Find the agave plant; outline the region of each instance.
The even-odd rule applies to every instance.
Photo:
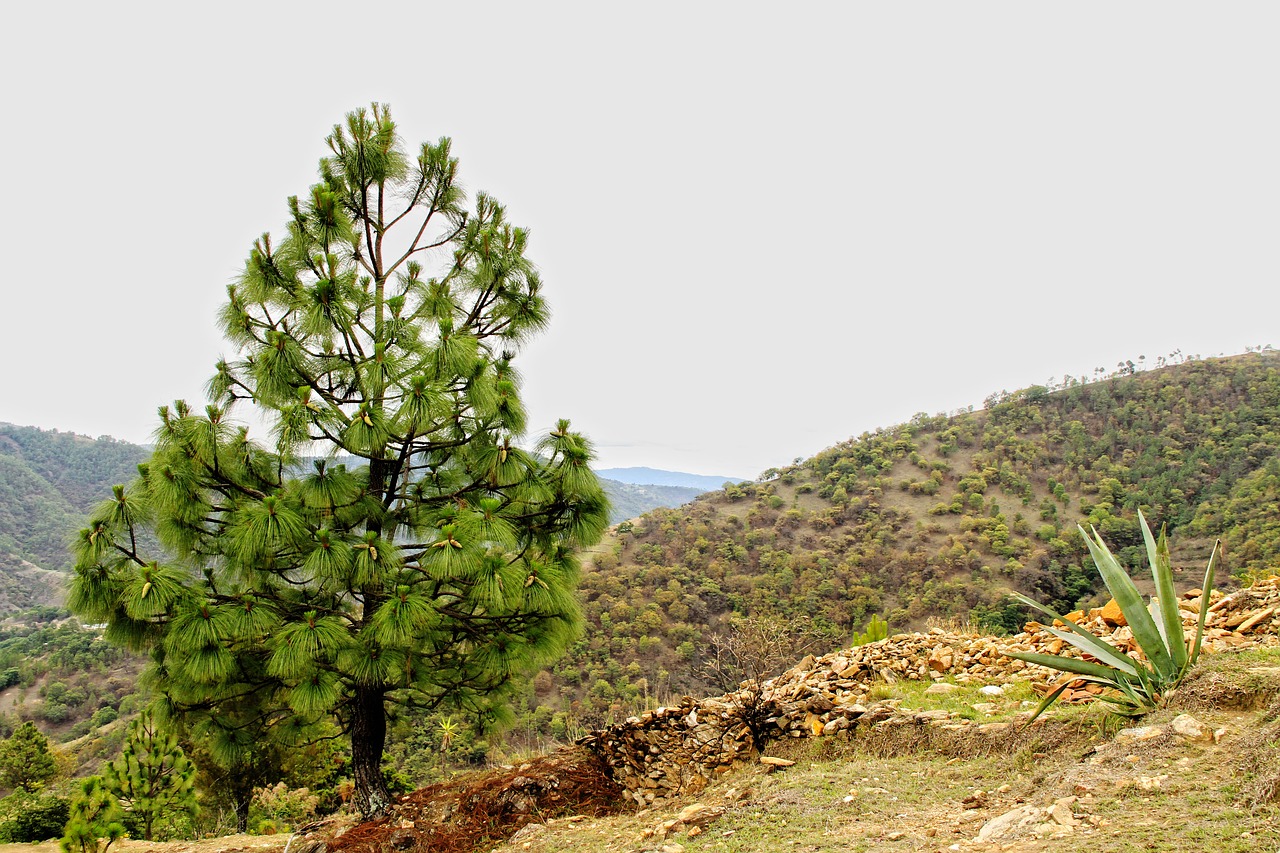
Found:
[[[1011,652],[1010,657],[1079,676],[1065,681],[1044,698],[1032,717],[1032,721],[1048,708],[1070,683],[1080,680],[1097,684],[1114,691],[1105,697],[1119,713],[1134,717],[1158,707],[1170,690],[1178,685],[1199,655],[1220,543],[1215,541],[1201,587],[1200,607],[1194,638],[1187,640],[1174,587],[1165,528],[1157,541],[1140,510],[1139,518],[1157,594],[1148,603],[1095,529],[1079,529],[1110,593],[1119,606],[1146,661],[1129,656],[1101,638],[1026,596],[1013,593],[1014,598],[1064,624],[1070,630],[1046,629],[1065,642],[1094,658],[1096,662],[1058,655]]]

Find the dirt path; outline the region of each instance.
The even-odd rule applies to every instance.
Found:
[[[241,835],[195,841],[161,842],[149,842],[138,840],[123,840],[112,845],[110,853],[283,853],[289,838],[287,834],[268,836]],[[0,844],[0,853],[60,853],[59,843],[55,841],[48,841],[36,844]]]

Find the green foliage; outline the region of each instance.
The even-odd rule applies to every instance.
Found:
[[[88,620],[108,623],[109,638],[155,652],[150,677],[174,714],[203,714],[251,695],[256,727],[308,729],[330,719],[350,735],[357,806],[367,815],[383,812],[390,800],[381,772],[388,706],[457,708],[480,719],[497,719],[517,677],[552,662],[580,632],[577,548],[596,542],[607,522],[607,501],[591,469],[592,446],[563,420],[529,452],[521,448],[526,422],[514,360],[521,345],[548,322],[541,280],[525,254],[529,234],[508,222],[504,207],[482,192],[468,205],[447,138],[407,155],[386,107],[351,112],[327,139],[332,155],[320,163],[320,181],[304,199],[290,198],[287,235],[258,240],[219,317],[235,355],[218,364],[208,387],[213,401],[201,415],[182,402],[163,409],[154,452],[131,485],[114,487],[79,538],[70,605]],[[269,425],[269,442],[260,445],[231,420],[235,407],[248,401]],[[145,549],[142,531],[153,531],[163,548]],[[440,267],[429,271],[419,258],[439,258]]]
[[[145,840],[150,841],[157,826],[163,819],[180,815],[193,816],[196,809],[196,798],[194,788],[195,768],[179,745],[175,736],[159,729],[151,711],[145,711],[131,723],[121,757],[108,765],[102,777],[103,784],[120,802],[122,808],[140,823]]]
[[[0,841],[16,844],[31,844],[53,838],[59,838],[70,816],[70,803],[60,797],[41,797],[19,809],[17,814],[0,824]]]
[[[277,832],[294,828],[315,818],[320,798],[308,788],[290,788],[282,781],[273,786],[257,790],[250,819],[250,828],[253,832],[261,834],[268,830]]]
[[[1201,588],[1200,607],[1196,632],[1188,647],[1174,588],[1166,531],[1162,529],[1158,542],[1154,537],[1141,511],[1138,516],[1157,593],[1148,608],[1137,588],[1096,530],[1084,535],[1095,563],[1146,658],[1146,663],[1124,654],[1109,643],[1023,595],[1016,598],[1066,625],[1069,631],[1048,627],[1049,632],[1096,659],[1097,663],[1064,656],[1013,652],[1012,657],[1079,676],[1079,680],[1099,684],[1115,692],[1107,698],[1123,715],[1139,715],[1160,706],[1167,692],[1175,688],[1198,658],[1218,553],[1217,544],[1211,553]],[[1072,680],[1067,679],[1044,699],[1031,719],[1036,717],[1053,703]]]
[[[69,724],[73,736],[87,735],[97,724],[88,722],[99,709],[114,706],[137,687],[135,676],[144,663],[141,659],[104,640],[99,632],[82,627],[64,611],[49,608],[22,611],[0,628],[0,683],[7,683],[14,688],[28,688],[44,679],[44,685],[38,693],[39,701],[31,702],[32,694],[14,696],[26,700],[26,715],[52,723]]]
[[[1199,533],[1220,533],[1223,547],[1235,574],[1246,579],[1268,576],[1280,571],[1280,507],[1280,456],[1272,456],[1262,467],[1242,478],[1228,494],[1215,496],[1198,507],[1190,528]]]
[[[101,776],[91,776],[81,781],[79,790],[70,807],[70,813],[61,842],[61,848],[64,853],[105,853],[110,846],[125,835],[124,814],[116,797],[107,787]]]
[[[0,746],[0,787],[21,790],[31,794],[39,790],[57,774],[57,763],[50,749],[48,740],[31,721],[26,721],[8,738]]]
[[[985,630],[999,636],[1015,634],[1021,631],[1028,620],[1028,614],[1025,606],[1011,601],[992,606],[979,604],[970,611],[970,619]]]
[[[34,797],[20,793],[6,799],[21,799],[11,808],[5,810],[11,815],[0,824],[0,842],[11,843],[33,843],[60,837],[69,818],[69,802],[64,798],[53,796]]]
[[[855,632],[852,642],[852,646],[859,646],[882,640],[888,637],[888,623],[877,614],[872,616],[865,627],[864,631],[860,633]]]

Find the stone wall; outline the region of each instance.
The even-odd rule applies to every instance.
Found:
[[[871,702],[867,699],[875,682],[920,680],[982,683],[997,696],[1010,681],[1029,680],[1043,692],[1062,674],[1007,657],[1009,652],[1080,654],[1034,622],[1021,634],[1006,639],[933,629],[927,632],[896,635],[879,642],[842,650],[817,658],[810,655],[782,675],[761,684],[745,683],[739,691],[708,699],[683,698],[678,704],[651,710],[578,740],[608,763],[615,778],[639,805],[681,794],[696,793],[737,762],[758,760],[768,742],[779,738],[848,737],[861,728],[910,724],[973,730],[985,735],[1003,732],[1010,723],[979,724],[953,717],[947,711],[901,712],[893,701]],[[1280,624],[1280,578],[1273,578],[1227,596],[1214,592],[1204,643],[1205,653],[1258,645],[1275,645]],[[1107,607],[1068,616],[1129,653],[1141,656],[1116,608]],[[1200,592],[1196,590],[1183,598],[1183,620],[1193,631]],[[1091,701],[1097,688],[1083,685],[1063,692],[1062,701]]]

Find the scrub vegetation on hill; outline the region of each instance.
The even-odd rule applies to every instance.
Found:
[[[1280,354],[1266,351],[1222,359],[1187,360],[1143,372],[1128,364],[1109,377],[1088,381],[1086,377],[991,396],[982,410],[912,418],[909,422],[852,438],[794,465],[765,472],[759,481],[732,485],[677,509],[661,509],[619,526],[596,551],[580,588],[589,627],[569,656],[535,680],[529,696],[555,734],[615,718],[656,699],[715,689],[716,651],[750,619],[771,624],[784,638],[802,628],[830,643],[845,642],[879,613],[894,631],[923,626],[928,619],[965,620],[996,631],[1017,630],[1030,614],[1006,594],[1015,590],[1065,612],[1106,597],[1076,525],[1095,526],[1127,567],[1141,565],[1145,555],[1137,512],[1168,528],[1178,588],[1196,584],[1215,539],[1222,537],[1226,551],[1219,584],[1268,572],[1280,559]]]

